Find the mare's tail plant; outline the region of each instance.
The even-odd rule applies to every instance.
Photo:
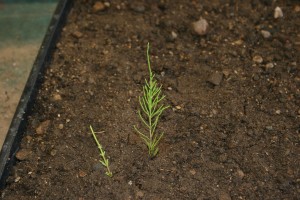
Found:
[[[113,174],[112,173],[110,170],[109,165],[109,161],[106,157],[105,155],[105,151],[103,150],[102,146],[99,142],[91,125],[90,124],[90,129],[92,133],[94,139],[98,147],[100,155],[102,158],[102,160],[99,160],[102,165],[106,167],[107,171],[105,173],[107,176],[112,177]]]
[[[159,119],[164,110],[170,106],[165,106],[160,103],[166,97],[163,95],[161,95],[161,90],[162,86],[158,86],[157,82],[154,78],[154,75],[151,69],[149,52],[150,46],[148,42],[147,49],[147,59],[149,74],[149,81],[145,80],[145,84],[143,87],[143,96],[139,97],[139,103],[141,108],[138,112],[139,117],[148,133],[147,135],[141,131],[135,126],[133,127],[139,135],[146,144],[148,148],[148,153],[151,158],[155,157],[159,150],[158,145],[160,141],[164,134],[162,133],[159,134],[155,132],[156,130]]]

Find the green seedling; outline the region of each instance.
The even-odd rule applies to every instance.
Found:
[[[150,133],[145,134],[134,126],[134,128],[139,135],[146,144],[148,148],[148,153],[151,158],[155,157],[159,150],[158,145],[160,141],[164,134],[164,133],[159,134],[155,133],[159,119],[164,110],[170,106],[159,105],[160,103],[165,97],[164,95],[161,95],[161,90],[162,86],[158,86],[157,82],[154,78],[154,75],[151,69],[149,52],[150,46],[148,42],[147,49],[147,61],[149,73],[149,81],[145,80],[145,84],[143,87],[143,96],[139,97],[139,103],[142,110],[138,110],[138,114],[146,130]]]
[[[107,176],[112,177],[113,174],[112,173],[110,170],[109,165],[109,161],[105,156],[105,152],[102,147],[102,146],[99,142],[91,125],[90,124],[90,129],[92,133],[94,139],[98,147],[100,155],[102,158],[102,160],[99,160],[102,165],[106,167],[107,171],[105,173]]]

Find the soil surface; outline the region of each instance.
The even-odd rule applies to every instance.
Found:
[[[17,157],[19,161],[14,168],[2,193],[3,199],[212,199],[228,200],[233,199],[298,199],[300,192],[300,143],[300,71],[299,66],[300,34],[300,7],[299,1],[269,1],[265,0],[243,1],[182,1],[176,0],[113,1],[103,4],[86,0],[75,2],[54,53],[52,62],[48,67],[37,101]],[[151,58],[153,69],[166,97],[164,103],[172,106],[163,115],[158,126],[159,131],[166,132],[159,146],[159,154],[153,159],[148,158],[146,146],[133,129],[133,125],[142,126],[136,112],[139,107],[138,98],[141,94],[144,81],[148,76],[146,60],[146,46],[149,41],[151,45]],[[105,176],[105,169],[99,162],[99,153],[88,126],[93,126],[110,160],[113,177]],[[201,28],[200,35],[194,31],[193,23],[201,18],[209,24]],[[284,17],[274,18],[274,11],[277,6],[281,8]]]

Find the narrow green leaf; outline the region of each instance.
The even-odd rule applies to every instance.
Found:
[[[141,120],[146,126],[147,127],[149,128],[150,127],[143,117],[142,116],[140,111],[138,111],[139,116]]]
[[[146,140],[150,140],[146,135],[142,133],[134,126],[134,127],[138,134],[139,132],[140,136],[143,136],[141,137],[148,139]]]
[[[163,136],[165,134],[161,133],[163,134],[160,134],[159,138],[154,142],[154,144],[156,147]]]
[[[101,160],[100,159],[100,163],[105,166],[106,166],[105,162]]]

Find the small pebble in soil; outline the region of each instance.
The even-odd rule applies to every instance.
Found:
[[[267,63],[265,66],[266,69],[270,69],[274,68],[274,64],[272,63]]]
[[[221,71],[224,73],[222,74],[226,77],[224,78],[228,78],[230,74],[230,70],[229,69],[225,69]]]
[[[290,64],[293,66],[297,66],[297,62],[291,62]]]
[[[259,55],[255,55],[252,59],[255,63],[259,63],[259,64],[263,62],[263,58]]]
[[[180,106],[179,105],[175,106],[176,109],[179,110],[183,107]]]
[[[64,127],[64,125],[63,124],[59,124],[58,128],[61,129],[65,128]]]
[[[275,19],[280,18],[284,17],[283,16],[283,13],[281,8],[280,7],[276,7],[274,11],[274,17]]]
[[[21,161],[28,159],[29,155],[30,155],[30,151],[26,149],[23,149],[19,150],[16,154],[16,158]]]
[[[142,4],[144,3],[135,2],[137,3],[132,3],[130,6],[131,9],[136,12],[141,13],[145,12],[146,9],[144,5]]]
[[[281,115],[281,111],[280,110],[276,110],[275,113],[279,115],[280,113]]]
[[[99,11],[103,11],[105,8],[106,7],[105,4],[99,1],[95,2],[95,4],[93,6],[92,12],[93,11],[95,13]]]
[[[129,183],[128,184],[131,186],[133,184],[131,180],[127,182]]]
[[[219,72],[213,72],[215,73],[211,74],[207,81],[210,83],[211,83],[216,86],[220,85],[220,84],[222,81],[223,77],[223,73]]]
[[[16,183],[20,181],[21,177],[18,176],[18,178],[17,176],[14,182],[16,182]]]
[[[73,36],[78,39],[82,37],[83,35],[84,34],[79,31],[76,31],[72,33],[72,37]]]
[[[137,191],[136,194],[137,199],[142,198],[144,197],[144,193],[141,191]]]
[[[240,39],[235,41],[231,44],[234,45],[238,45],[239,46],[243,44],[243,40]]]
[[[81,177],[81,178],[86,176],[87,174],[87,173],[81,170],[79,172],[79,177]]]
[[[218,111],[216,109],[212,109],[211,114],[216,115],[217,115]]]
[[[226,192],[222,191],[224,192],[220,192],[219,196],[219,200],[231,200],[231,196]]]
[[[264,38],[267,39],[271,37],[271,33],[270,32],[265,30],[261,30],[261,33]]]
[[[105,7],[109,8],[110,7],[110,3],[108,2],[104,2]]]
[[[50,152],[51,156],[55,156],[57,152],[57,150],[53,150]]]
[[[243,179],[245,175],[243,171],[239,169],[238,168],[237,172],[236,172],[239,178]]]
[[[272,131],[273,130],[273,126],[266,126],[265,128],[270,131]]]
[[[206,35],[208,30],[208,28],[209,26],[207,21],[201,17],[198,21],[192,23],[193,28],[196,33],[201,36]]]
[[[53,96],[53,100],[55,101],[59,101],[63,99],[62,98],[60,94],[54,94]]]
[[[173,31],[171,33],[172,38],[175,39],[178,37],[177,33]]]
[[[189,172],[193,175],[197,174],[196,173],[195,169],[191,169]]]

